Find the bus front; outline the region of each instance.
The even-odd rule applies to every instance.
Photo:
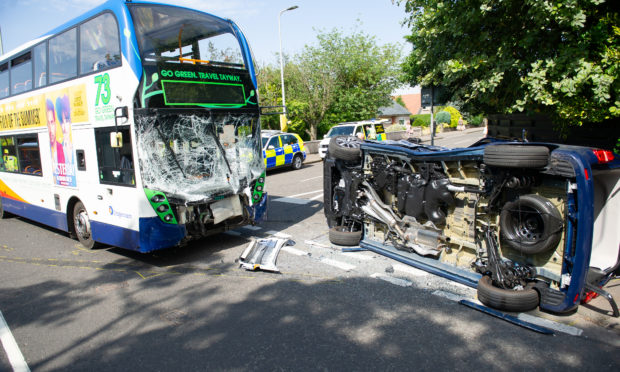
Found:
[[[265,212],[267,195],[264,191],[265,172],[261,156],[259,111],[255,77],[251,56],[243,35],[232,21],[189,9],[160,5],[127,3],[134,25],[143,72],[133,105],[138,162],[145,193],[158,217],[140,221],[140,251],[146,251],[160,248],[152,231],[176,231],[180,241],[211,234],[258,221]]]

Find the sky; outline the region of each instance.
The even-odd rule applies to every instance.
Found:
[[[330,31],[336,27],[348,35],[360,24],[365,33],[376,37],[378,45],[399,43],[404,57],[411,49],[403,37],[410,33],[402,23],[406,16],[403,6],[397,6],[390,0],[189,0],[163,0],[158,2],[180,5],[205,11],[235,21],[243,31],[251,46],[257,62],[261,64],[279,64],[278,16],[280,11],[296,5],[300,8],[282,13],[281,20],[283,54],[293,55],[302,51],[305,45],[315,44],[317,31]],[[36,38],[88,10],[104,2],[100,0],[0,0],[0,29],[5,53],[32,39]]]

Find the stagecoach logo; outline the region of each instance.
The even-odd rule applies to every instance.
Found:
[[[112,206],[109,206],[109,211],[110,215],[118,217],[127,219],[131,219],[133,217],[129,214],[128,214],[120,212],[114,210]]]

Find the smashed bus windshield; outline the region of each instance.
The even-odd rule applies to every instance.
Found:
[[[155,5],[134,4],[130,6],[135,25],[144,73],[141,92],[139,92],[141,107],[253,108],[257,110],[257,99],[253,83],[246,65],[244,53],[232,23],[220,18],[186,9]]]

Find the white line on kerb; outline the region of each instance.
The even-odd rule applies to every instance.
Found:
[[[0,310],[0,340],[4,348],[10,363],[12,365],[14,372],[29,372],[30,370],[4,318]]]

